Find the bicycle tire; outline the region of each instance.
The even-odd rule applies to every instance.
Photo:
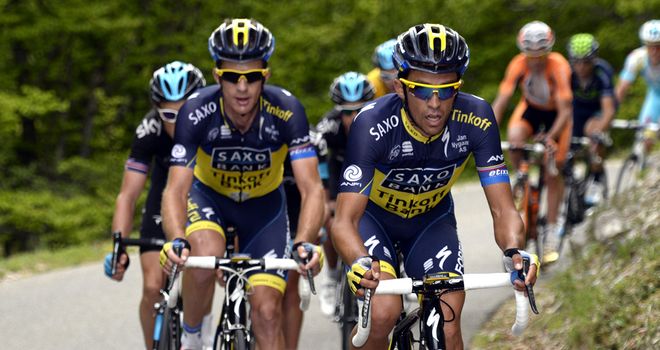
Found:
[[[638,160],[633,156],[629,156],[624,162],[618,174],[616,183],[615,192],[617,195],[622,193],[626,191],[635,186],[637,180],[639,167]]]
[[[178,311],[172,310],[167,310],[163,316],[163,321],[161,331],[160,341],[158,345],[158,350],[177,350],[181,348],[181,323]]]
[[[346,283],[342,283],[342,296],[343,314],[341,315],[339,320],[341,324],[340,328],[342,349],[347,350],[351,348],[352,332],[357,322],[357,306],[356,299]]]
[[[233,336],[232,345],[233,345],[232,350],[247,350],[249,349],[249,345],[247,340],[247,336],[245,332],[245,330],[239,329],[234,332]]]

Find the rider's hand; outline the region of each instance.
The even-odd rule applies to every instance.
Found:
[[[119,255],[116,268],[115,275],[112,275],[112,253],[108,253],[105,257],[104,264],[104,272],[106,276],[114,280],[118,281],[122,281],[125,272],[128,268],[130,261],[128,254],[123,250]]]
[[[174,263],[182,267],[190,253],[191,247],[188,241],[183,238],[176,238],[172,241],[168,242],[164,244],[162,249],[160,253],[160,263],[166,273],[170,274],[172,270]],[[182,248],[180,257],[175,253],[173,247],[177,246]]]
[[[363,256],[358,258],[352,263],[348,272],[347,273],[347,279],[351,292],[360,297],[364,296],[364,288],[370,289],[374,289],[377,287],[380,276],[380,264],[378,258],[371,256]]]
[[[298,262],[302,273],[306,274],[308,270],[312,270],[313,275],[317,275],[323,267],[324,261],[324,255],[323,250],[320,246],[305,242],[299,242],[294,244],[292,253],[293,259]]]
[[[546,151],[549,153],[554,153],[556,152],[558,148],[558,144],[557,143],[552,137],[548,136],[546,136],[543,140],[543,142],[546,148]]]
[[[506,270],[511,273],[511,280],[516,290],[522,291],[526,290],[525,285],[534,285],[538,275],[540,267],[540,263],[536,254],[531,254],[521,249],[511,248],[513,249],[507,249],[504,253],[503,259]],[[520,278],[519,271],[522,271],[523,267],[523,260],[529,261],[529,267],[528,271],[525,271],[526,277],[524,283]]]

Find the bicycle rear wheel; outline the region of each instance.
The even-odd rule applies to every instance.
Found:
[[[617,195],[627,191],[634,187],[636,185],[640,171],[640,167],[639,160],[634,156],[629,156],[624,162],[619,172],[617,179],[615,192]]]

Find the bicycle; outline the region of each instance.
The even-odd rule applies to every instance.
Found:
[[[529,249],[541,257],[543,256],[542,241],[539,240],[539,232],[543,232],[546,224],[545,218],[540,216],[540,208],[542,193],[545,183],[545,165],[543,160],[546,148],[544,144],[540,143],[526,144],[520,147],[512,147],[508,142],[502,141],[502,150],[523,151],[523,156],[516,174],[512,190],[515,205],[523,220],[528,247],[531,247],[530,241],[534,240],[535,244],[534,249]],[[558,172],[555,164],[554,155],[551,155],[549,161],[549,169],[553,174]],[[532,172],[531,167],[537,167],[536,171]],[[536,174],[536,179],[531,177]]]
[[[337,286],[336,290],[335,309],[335,313],[333,321],[339,324],[341,339],[341,349],[346,350],[350,349],[351,338],[353,329],[357,323],[358,319],[358,305],[356,296],[351,292],[346,278],[340,278],[340,282]],[[342,260],[340,267],[340,271],[344,271],[346,267]]]
[[[512,286],[512,274],[517,274],[516,278],[524,279],[530,262],[525,259],[523,270],[510,273],[500,273],[466,274],[462,276],[452,273],[444,272],[425,276],[423,279],[401,278],[380,281],[375,291],[366,290],[364,300],[359,302],[361,310],[359,314],[358,327],[356,334],[352,340],[353,346],[360,347],[365,344],[371,328],[370,313],[372,296],[382,294],[404,295],[412,292],[419,296],[420,307],[411,313],[400,318],[396,324],[393,331],[389,349],[408,350],[413,348],[414,344],[419,344],[419,349],[445,349],[445,338],[442,329],[445,321],[443,312],[440,307],[440,298],[443,294],[455,291]],[[528,303],[534,313],[538,314],[532,286],[527,286],[528,299],[522,291],[515,291],[516,309],[515,323],[512,327],[512,333],[517,336],[521,334],[527,326],[529,316]],[[419,338],[415,339],[412,329],[416,323],[419,327]],[[417,322],[420,320],[434,320],[434,322]]]
[[[595,145],[602,145],[607,146],[609,138],[604,135],[598,135],[590,137],[572,137],[570,150],[567,155],[566,163],[562,172],[565,185],[565,190],[560,210],[561,233],[558,251],[561,252],[566,237],[570,236],[574,227],[583,221],[589,208],[598,202],[589,202],[585,197],[588,188],[596,183],[596,175],[593,171],[593,163],[596,161],[592,149]],[[607,178],[605,166],[600,173],[600,183],[604,184],[596,195],[602,201],[607,200],[609,193],[607,186]]]
[[[153,335],[153,350],[179,350],[181,347],[182,317],[182,310],[183,304],[179,293],[180,289],[180,285],[177,281],[178,270],[175,265],[172,275],[168,277],[163,288],[160,291],[162,299],[154,305],[156,312]],[[119,253],[125,251],[126,246],[137,246],[147,248],[155,247],[160,249],[166,243],[165,240],[152,238],[148,239],[138,239],[122,238],[120,232],[112,232],[113,243],[111,275],[115,275]],[[177,255],[181,254],[180,250],[177,250]]]
[[[638,121],[617,119],[613,121],[612,126],[616,128],[628,129],[632,129],[636,131],[635,139],[630,153],[625,159],[618,173],[615,191],[617,195],[627,191],[634,187],[636,187],[647,165],[647,148],[652,141],[656,138],[660,129],[660,124],[654,123],[639,124]]]
[[[294,259],[280,258],[267,258],[253,259],[247,255],[234,252],[236,248],[235,242],[236,232],[232,227],[226,229],[227,239],[226,251],[223,257],[207,256],[190,256],[184,264],[185,268],[219,269],[225,272],[224,277],[224,298],[220,317],[214,338],[213,349],[232,350],[251,349],[254,339],[249,316],[249,288],[250,284],[246,276],[249,272],[259,270],[297,270],[299,265]],[[301,308],[304,312],[309,302],[310,294],[301,294]],[[302,289],[303,292],[314,290],[313,283],[308,281],[310,289]]]

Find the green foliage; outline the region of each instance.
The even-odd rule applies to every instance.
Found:
[[[179,1],[156,0],[136,1],[120,0],[108,2],[75,0],[50,1],[28,0],[0,0],[0,80],[3,84],[0,94],[0,136],[4,141],[0,151],[0,167],[7,170],[0,189],[6,193],[40,193],[61,201],[64,194],[83,207],[83,196],[91,196],[88,202],[104,201],[117,190],[121,166],[137,123],[149,109],[148,82],[153,70],[175,59],[193,63],[204,71],[208,82],[213,82],[210,70],[212,63],[207,50],[208,35],[227,17],[254,17],[267,26],[275,34],[277,46],[270,64],[273,71],[271,83],[284,87],[301,99],[311,122],[316,122],[331,106],[327,90],[333,78],[348,70],[367,72],[372,68],[370,58],[375,46],[418,23],[439,22],[454,28],[466,38],[471,49],[471,63],[465,77],[464,90],[492,101],[507,64],[516,53],[515,36],[522,24],[534,19],[546,20],[557,33],[556,51],[563,52],[568,36],[578,32],[592,32],[601,43],[601,54],[619,70],[627,53],[639,45],[637,30],[643,22],[660,12],[660,0],[598,0],[584,1],[550,0],[434,1],[327,0],[317,1],[294,0],[286,2],[257,0]],[[644,96],[644,83],[637,83],[621,109],[621,116],[634,118]],[[0,232],[0,241],[12,230],[18,232],[18,226]],[[48,229],[63,227],[50,223]]]

